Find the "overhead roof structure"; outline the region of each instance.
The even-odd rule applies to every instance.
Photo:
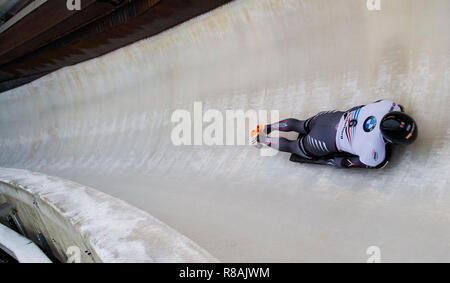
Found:
[[[36,0],[24,1],[0,2],[0,13],[4,13],[6,22],[0,25],[0,92],[25,84],[58,69],[91,59],[132,43],[138,40],[152,36],[230,1],[230,0],[140,0],[116,1],[80,0],[80,10],[67,6],[67,1],[59,1]],[[22,7],[20,11],[17,7]]]

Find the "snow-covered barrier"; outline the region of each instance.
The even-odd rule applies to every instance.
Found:
[[[16,207],[18,216],[28,238],[38,243],[38,235],[43,236],[53,255],[62,262],[208,262],[217,260],[189,239],[145,212],[130,205],[118,199],[88,187],[66,180],[24,170],[0,168],[0,203],[8,202]]]

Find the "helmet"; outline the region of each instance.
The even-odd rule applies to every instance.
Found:
[[[387,141],[396,144],[410,144],[414,142],[418,135],[418,130],[417,125],[413,119],[408,115],[402,112],[390,112],[384,116],[381,122],[380,127],[382,134]]]

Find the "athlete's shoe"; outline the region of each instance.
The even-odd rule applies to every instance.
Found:
[[[256,130],[253,130],[250,134],[249,141],[250,145],[253,145],[257,147],[258,148],[262,147],[262,146],[259,141],[259,136],[261,132],[262,129],[264,129],[264,126],[262,125],[257,125],[256,128]]]

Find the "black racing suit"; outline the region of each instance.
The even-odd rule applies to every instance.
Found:
[[[272,124],[266,126],[258,138],[258,141],[280,151],[292,153],[290,160],[294,162],[331,165],[340,168],[382,168],[389,161],[391,151],[390,144],[387,144],[385,161],[376,167],[371,167],[366,165],[360,161],[358,156],[343,152],[339,152],[336,146],[336,136],[337,126],[342,116],[351,111],[362,106],[357,106],[345,112],[339,111],[328,111],[322,112],[306,120],[299,120],[291,118]],[[295,131],[299,133],[298,140],[291,140],[281,137],[274,138],[267,136],[274,130],[285,132]]]

